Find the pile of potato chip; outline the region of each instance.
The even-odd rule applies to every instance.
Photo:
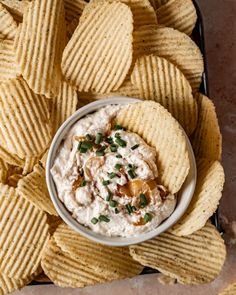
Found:
[[[210,282],[217,277],[223,265],[226,253],[224,241],[209,219],[216,210],[222,194],[224,179],[224,173],[221,163],[222,141],[214,105],[210,99],[199,93],[204,66],[201,52],[190,36],[198,18],[192,0],[92,0],[88,3],[82,0],[0,0],[0,279],[0,294],[6,294],[26,285],[44,272],[51,281],[62,287],[82,287],[98,283],[135,276],[142,272],[144,266],[152,267],[182,284],[201,284]],[[134,106],[120,117],[121,122],[147,139],[151,137],[149,130],[159,129],[161,136],[165,139],[165,130],[173,120],[165,122],[159,117],[151,121],[150,106],[165,107],[182,126],[190,138],[196,157],[198,173],[195,194],[185,215],[167,232],[142,244],[119,248],[100,245],[82,237],[69,228],[58,216],[50,199],[45,182],[45,164],[50,143],[59,126],[80,107],[94,100],[121,95],[152,101],[142,105],[140,109]],[[174,176],[171,164],[166,173],[171,179],[174,192],[183,184],[179,180],[186,176],[184,168],[186,158],[179,148],[177,155],[169,139],[170,145],[159,152],[164,160],[171,162],[173,157],[181,157],[183,165]],[[148,123],[137,128],[137,124],[143,117]]]

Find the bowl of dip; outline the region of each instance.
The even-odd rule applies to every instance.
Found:
[[[156,162],[156,150],[147,144],[138,134],[127,131],[115,122],[116,115],[125,105],[142,102],[138,99],[123,97],[114,97],[109,99],[95,101],[81,108],[63,123],[57,132],[50,147],[46,166],[46,180],[50,196],[57,211],[65,223],[80,234],[96,242],[112,246],[125,246],[140,243],[156,236],[167,230],[179,220],[186,210],[192,198],[195,189],[197,172],[194,154],[188,138],[184,132],[190,161],[190,169],[185,181],[177,195],[170,194],[166,188],[156,181],[158,177],[158,168]]]

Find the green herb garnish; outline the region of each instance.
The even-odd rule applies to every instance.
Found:
[[[108,186],[110,184],[110,180],[103,180],[102,184],[105,186]]]
[[[120,212],[116,207],[115,210],[115,214],[118,214]]]
[[[112,172],[110,173],[108,173],[108,177],[111,179],[115,178],[117,176],[116,173]]]
[[[138,148],[139,146],[139,144],[137,144],[133,146],[132,145],[131,150],[134,150]]]
[[[148,202],[146,198],[145,194],[141,194],[139,195],[140,201],[140,207],[143,208],[147,206]]]
[[[112,196],[113,195],[109,192],[106,198],[107,199],[105,200],[109,202]]]
[[[132,207],[129,203],[128,205],[127,203],[126,208],[129,214],[130,214],[134,211],[132,211]]]
[[[117,153],[116,158],[122,158],[122,157],[119,153],[118,155]]]
[[[136,177],[136,173],[131,169],[129,171],[128,169],[128,174],[131,179],[134,179]]]
[[[115,134],[115,138],[120,138],[120,133],[118,132],[116,133]]]
[[[83,141],[81,144],[81,145],[80,149],[84,148],[82,149],[87,149],[88,150],[92,148],[93,146],[92,142],[88,141]]]
[[[82,180],[81,185],[80,183],[80,187],[82,187],[86,186],[87,183],[86,180]]]
[[[103,215],[100,215],[99,217],[99,221],[102,222],[103,221],[104,222],[108,222],[106,223],[110,222],[110,220],[107,216]]]
[[[101,133],[97,133],[95,139],[95,144],[100,144],[102,142],[103,138],[103,134]]]
[[[126,147],[127,145],[126,141],[124,141],[124,140],[120,138],[116,138],[115,142],[120,146],[122,147]]]
[[[115,166],[116,171],[117,170],[120,170],[122,166],[122,164],[117,163]]]
[[[145,213],[144,218],[145,223],[146,223],[152,220],[152,215],[149,213]]]
[[[115,124],[114,126],[114,130],[125,130],[125,128],[118,124]]]
[[[104,156],[105,154],[105,152],[106,146],[103,146],[97,150],[96,153],[97,156]]]
[[[107,143],[112,144],[114,143],[112,142],[114,142],[112,137],[107,137],[106,140]]]
[[[95,224],[94,225],[98,223],[98,219],[94,217],[91,219],[91,223]]]
[[[118,148],[116,144],[111,144],[110,148],[111,152],[116,152]]]
[[[118,204],[117,201],[113,200],[110,200],[109,204],[111,208],[112,206],[114,209],[117,205]]]
[[[94,139],[92,135],[90,134],[86,134],[86,136],[85,136],[87,140],[92,141]]]

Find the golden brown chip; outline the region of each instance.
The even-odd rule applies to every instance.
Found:
[[[220,291],[219,295],[235,295],[236,293],[236,283],[234,283],[230,285],[221,292]]]
[[[156,54],[161,57],[165,58],[178,67],[188,80],[193,89],[194,92],[198,91],[201,81],[204,68],[203,60],[202,55],[199,48],[189,36],[172,28],[163,27],[159,26],[143,26],[134,32],[134,53],[135,57],[142,55]]]
[[[219,203],[221,197],[225,178],[223,168],[218,161],[213,161],[205,159],[200,159],[197,163],[197,180],[195,192],[192,200],[185,214],[173,228],[172,233],[179,236],[184,236],[189,235],[198,230],[201,229],[216,210]]]
[[[73,258],[69,255],[61,250],[52,237],[47,245],[42,258],[41,264],[44,271],[47,276],[57,285],[61,287],[65,287],[80,288],[98,283],[106,282],[107,280],[104,278],[103,273],[97,273],[87,265],[83,265],[79,258]]]
[[[158,281],[163,285],[172,285],[176,283],[176,279],[165,275],[162,275],[162,276],[158,278]]]
[[[0,183],[5,183],[7,180],[8,176],[8,172],[9,166],[4,160],[0,158]]]
[[[131,277],[137,275],[141,272],[143,268],[140,264],[135,262],[130,256],[128,247],[111,247],[98,244],[87,239],[81,236],[63,223],[64,224],[59,225],[55,232],[53,236],[57,244],[64,252],[69,254],[71,257],[79,259],[80,262],[94,270],[95,273],[102,273],[104,277],[108,280],[120,279],[125,278]]]
[[[214,104],[209,98],[201,94],[198,94],[197,97],[199,113],[199,117],[197,127],[191,139],[192,144],[195,155],[200,158],[206,158],[212,160],[221,160],[222,148],[222,138],[216,113]]]
[[[132,14],[128,6],[118,2],[112,3],[105,2],[103,3],[92,3],[87,5],[82,15],[78,26],[63,53],[62,66],[62,70],[66,78],[73,84],[77,86],[79,91],[92,91],[104,93],[109,92],[112,90],[117,90],[124,80],[132,62],[132,33],[133,29],[132,18]]]
[[[197,121],[197,104],[193,96],[191,87],[188,81],[179,69],[174,65],[163,58],[152,55],[147,56],[143,56],[137,59],[131,77],[133,85],[137,86],[141,95],[144,99],[156,101],[165,107],[179,122],[185,130],[188,135],[192,133],[196,127]]]
[[[61,43],[65,38],[64,5],[64,0],[53,1],[55,0],[35,0],[30,3],[25,13],[20,33],[19,39],[16,43],[16,56],[23,76],[32,90],[36,93],[44,95],[50,98],[58,94],[61,78],[61,73],[60,64],[64,43],[63,47]]]
[[[53,234],[56,230],[59,225],[64,221],[58,216],[47,214],[47,222],[49,226],[49,231],[50,235],[54,235]]]
[[[6,8],[11,14],[16,21],[21,22],[23,18],[23,15],[28,6],[29,2],[29,0],[20,0],[22,1],[16,0],[0,0],[0,1]]]
[[[204,284],[213,281],[219,274],[225,261],[226,251],[224,242],[216,228],[210,222],[209,221],[205,227],[191,235],[186,237],[177,237],[168,232],[162,234],[156,238],[135,246],[130,246],[130,252],[133,258],[138,261],[143,265],[151,267],[160,271],[164,274],[176,279],[183,284]]]
[[[79,19],[79,18],[83,11],[85,6],[86,6],[87,2],[83,0],[64,0],[65,4],[65,17],[68,22],[71,22],[74,18]]]
[[[156,9],[167,3],[167,2],[171,0],[149,0],[153,7]]]
[[[130,105],[120,111],[117,117],[117,122],[129,130],[138,134],[150,145],[156,148],[157,154],[157,165],[159,168],[159,178],[161,183],[172,193],[178,192],[184,182],[189,171],[190,165],[185,136],[181,128],[178,123],[165,108],[158,103],[149,101]]]
[[[11,153],[6,149],[1,146],[0,147],[0,158],[2,159],[9,164],[14,166],[18,166],[23,167],[24,165],[24,160],[20,159],[17,155]]]
[[[13,154],[17,155],[21,158],[32,156],[34,157],[41,154],[45,150],[51,139],[51,129],[48,103],[45,97],[34,94],[23,79],[13,79],[0,84],[0,128],[6,142],[3,142],[4,148]]]
[[[71,116],[76,110],[78,101],[78,97],[76,89],[75,89],[70,85],[66,82],[62,82],[60,86],[60,90],[58,96],[52,98],[52,106],[51,117],[53,132],[53,134],[55,134],[57,130],[67,118]]]
[[[45,152],[40,160],[40,162],[42,165],[45,170],[46,168],[46,164],[48,155],[48,151],[49,151],[47,148],[46,152]]]
[[[9,176],[7,180],[7,183],[6,184],[12,187],[16,188],[19,180],[24,176],[21,174],[13,174]]]
[[[32,172],[35,165],[39,162],[40,156],[36,157],[27,157],[23,160],[25,161],[24,164],[22,173],[23,175],[27,175],[28,173]]]
[[[0,37],[3,38],[14,39],[16,33],[17,27],[17,23],[16,23],[11,15],[4,6],[0,2]]]
[[[76,18],[74,18],[67,26],[67,35],[69,39],[71,38],[79,23],[79,20]]]
[[[14,41],[10,40],[0,40],[0,82],[5,81],[9,79],[15,78],[19,76],[20,76],[20,70],[16,60],[14,48]]]
[[[48,231],[47,218],[45,213],[35,207],[24,198],[16,194],[15,189],[6,185],[0,184],[0,265],[1,274],[3,273],[10,277],[17,279],[21,279],[27,277],[32,274],[38,269],[40,262],[43,250],[48,239]]]
[[[53,215],[57,215],[57,213],[51,200],[48,192],[45,177],[45,170],[38,164],[37,164],[31,173],[21,179],[18,183],[17,189],[17,193],[21,196],[25,198],[30,202],[31,202],[38,208],[48,213]]]
[[[196,24],[197,19],[197,15],[195,7],[192,1],[193,0],[169,0],[166,4],[157,9],[156,14],[157,12],[157,18],[159,23],[167,27],[171,27],[180,31],[188,35],[191,35],[194,28]]]

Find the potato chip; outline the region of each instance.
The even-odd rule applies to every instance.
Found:
[[[165,275],[162,275],[162,276],[158,278],[158,281],[163,285],[172,285],[176,283],[176,279]]]
[[[38,157],[27,157],[23,160],[25,161],[24,163],[23,170],[22,174],[25,175],[26,175],[31,172],[32,172],[35,165],[39,162],[40,156]]]
[[[21,279],[27,277],[32,274],[38,269],[44,247],[48,239],[48,227],[46,214],[39,210],[24,198],[16,194],[15,189],[6,185],[0,184],[0,267],[1,273],[3,273],[10,277],[17,279]]]
[[[107,282],[102,273],[95,273],[93,269],[91,269],[89,265],[87,266],[83,265],[79,258],[73,258],[69,255],[61,250],[55,242],[53,238],[51,238],[47,245],[42,258],[41,264],[43,269],[45,273],[51,280],[55,284],[61,287],[65,287],[80,288],[98,283]]]
[[[149,0],[153,7],[156,9],[167,3],[167,2],[171,0]]]
[[[87,5],[80,19],[80,22],[77,28],[65,49],[63,53],[62,64],[62,70],[66,79],[78,87],[78,91],[92,91],[104,93],[109,92],[112,90],[117,90],[124,80],[132,62],[132,33],[133,29],[132,18],[132,14],[128,6],[121,3],[105,3],[92,3]]]
[[[112,280],[126,278],[131,277],[137,275],[142,272],[143,267],[132,259],[129,253],[129,247],[111,247],[99,244],[91,241],[83,237],[71,229],[64,223],[59,225],[53,236],[57,245],[61,248],[63,252],[68,253],[72,257],[78,259],[81,263],[90,268],[93,269],[94,273],[102,273],[106,280]]]
[[[236,283],[234,283],[230,285],[221,292],[220,291],[219,295],[235,295],[236,293]]]
[[[138,245],[130,246],[130,252],[133,258],[142,264],[151,267],[160,271],[164,274],[176,279],[183,284],[190,284],[192,285],[209,283],[214,280],[219,274],[225,261],[226,253],[224,242],[216,228],[210,222],[209,221],[205,227],[191,235],[186,237],[177,237],[168,232],[162,234],[154,239],[145,242]]]
[[[197,165],[197,172],[198,170],[196,189],[192,200],[189,207],[184,215],[172,229],[172,233],[179,236],[184,236],[189,235],[198,230],[201,229],[216,210],[219,203],[221,197],[225,178],[223,168],[218,161],[213,161],[205,159],[199,159]]]
[[[76,18],[74,18],[67,26],[67,35],[69,39],[71,38],[79,23],[79,20]]]
[[[190,165],[185,136],[181,128],[178,123],[165,108],[158,103],[149,101],[130,105],[120,111],[117,116],[117,123],[125,127],[129,130],[138,134],[151,146],[155,147],[157,152],[157,165],[159,169],[159,177],[160,183],[164,185],[168,190],[169,192],[174,193],[178,192],[184,182],[189,171]]]
[[[40,162],[42,165],[45,170],[46,168],[46,160],[47,162],[48,152],[49,151],[47,148],[46,152],[45,152],[40,160]]]
[[[42,96],[34,94],[23,79],[13,79],[0,84],[0,128],[6,142],[4,148],[10,152],[17,155],[21,158],[32,156],[34,157],[43,153],[50,141],[51,137],[51,127],[49,117],[49,109],[47,100]]]
[[[6,8],[11,14],[16,21],[21,22],[22,22],[24,12],[25,12],[28,6],[29,2],[29,0],[0,0],[0,1]]]
[[[47,214],[47,222],[49,226],[49,231],[50,235],[54,235],[53,234],[56,230],[59,225],[64,221],[58,216]]]
[[[191,35],[194,28],[196,24],[197,19],[197,15],[195,7],[192,1],[193,0],[170,0],[164,5],[163,5],[156,11],[157,15],[158,22],[163,25],[167,27],[171,27],[180,31],[188,35]]]
[[[14,41],[10,40],[0,40],[0,82],[5,81],[9,79],[15,78],[20,76],[20,69],[16,61],[15,53],[14,48]]]
[[[0,158],[2,159],[9,164],[14,166],[18,166],[23,167],[24,165],[24,160],[19,158],[18,156],[11,153],[6,149],[1,146],[0,147]]]
[[[159,26],[143,26],[134,32],[134,53],[135,57],[142,55],[156,54],[161,57],[165,58],[178,67],[186,77],[192,87],[194,92],[198,90],[200,85],[204,68],[203,59],[201,52],[199,48],[189,36],[172,28],[163,27]]]
[[[87,2],[83,0],[64,0],[65,4],[65,17],[68,22],[71,22],[74,18],[79,19],[83,11],[85,6],[86,6]]]
[[[216,113],[214,104],[209,98],[201,94],[197,94],[198,107],[199,111],[199,118],[198,122],[197,127],[191,139],[191,141],[195,155],[200,158],[206,158],[212,160],[221,160],[222,150],[222,138]]]
[[[64,0],[53,1],[55,0],[35,0],[29,4],[28,8],[25,13],[18,42],[16,42],[16,57],[20,67],[23,76],[30,87],[35,93],[44,95],[50,98],[58,94],[61,80],[61,73],[60,64],[63,48],[66,45],[61,45],[62,40],[65,40],[64,4]]]
[[[179,69],[174,65],[163,58],[152,55],[147,56],[143,56],[137,59],[131,77],[131,82],[138,87],[141,95],[144,99],[156,101],[165,107],[179,122],[185,130],[188,135],[192,133],[196,127],[197,121],[197,104],[193,96],[191,87],[188,81]]]
[[[14,39],[16,33],[17,27],[17,23],[16,23],[11,15],[4,6],[0,2],[0,36],[1,38]]]
[[[0,158],[0,183],[5,183],[7,181],[8,173],[9,166],[4,160]]]
[[[21,174],[13,174],[9,176],[7,180],[7,183],[6,184],[12,187],[16,188],[19,180],[24,176]]]
[[[18,183],[17,189],[17,193],[21,196],[25,198],[30,202],[31,202],[38,208],[48,213],[53,215],[57,215],[57,213],[51,200],[48,192],[45,177],[45,170],[38,164],[37,164],[31,173],[21,179]]]
[[[69,117],[75,112],[77,107],[78,99],[77,91],[70,85],[66,82],[62,82],[60,86],[60,90],[58,96],[52,98],[52,106],[51,117],[53,132],[53,134],[55,134],[57,130],[65,120]]]

